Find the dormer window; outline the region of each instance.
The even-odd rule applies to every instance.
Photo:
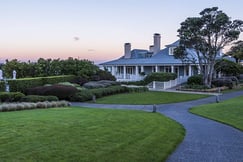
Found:
[[[177,47],[170,47],[169,50],[169,55],[174,55],[174,49]]]

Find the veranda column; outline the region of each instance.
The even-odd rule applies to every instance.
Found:
[[[141,72],[144,72],[144,66],[141,66]]]
[[[156,65],[155,68],[155,72],[158,72],[158,65]]]
[[[112,67],[111,71],[113,76],[115,76],[115,66],[112,66]]]
[[[171,73],[174,73],[174,66],[172,64],[171,69]]]
[[[192,76],[192,68],[190,64],[189,67],[189,76]]]
[[[138,76],[138,66],[135,66],[135,75]]]
[[[124,64],[123,69],[123,79],[126,79],[126,66]]]
[[[138,66],[135,66],[135,80],[138,80],[139,79],[139,75]]]

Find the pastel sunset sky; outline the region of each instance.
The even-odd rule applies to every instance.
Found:
[[[153,33],[161,33],[161,44],[162,48],[178,39],[177,34],[180,24],[188,17],[199,16],[199,12],[205,8],[217,6],[233,19],[239,19],[243,20],[243,0],[0,0],[0,62],[4,62],[4,60],[16,58],[23,61],[31,60],[35,60],[41,57],[46,58],[59,58],[64,59],[71,57],[82,59],[88,59],[97,63],[110,60],[115,59],[123,55],[123,49],[124,43],[128,42],[132,44],[132,48],[147,49],[153,42]],[[243,40],[242,33],[239,39]]]

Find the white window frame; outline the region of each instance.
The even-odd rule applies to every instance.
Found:
[[[169,55],[174,55],[174,49],[177,47],[170,47],[169,50]]]

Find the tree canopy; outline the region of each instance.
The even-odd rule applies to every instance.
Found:
[[[185,21],[181,23],[181,26],[178,30],[180,40],[179,47],[175,51],[175,57],[180,59],[185,62],[190,63],[199,63],[200,72],[203,76],[204,84],[210,87],[213,75],[215,62],[217,57],[222,49],[227,45],[233,41],[237,40],[239,36],[243,29],[243,21],[239,20],[235,20],[231,21],[230,17],[227,14],[220,10],[218,10],[218,7],[213,7],[211,8],[207,8],[200,12],[200,17],[188,17]],[[187,48],[188,49],[192,49],[195,51],[195,55],[189,55]]]
[[[236,62],[239,63],[240,63],[241,60],[243,60],[243,41],[241,40],[234,43],[234,44],[226,54],[227,55],[229,55],[233,57],[234,59],[235,57]]]

